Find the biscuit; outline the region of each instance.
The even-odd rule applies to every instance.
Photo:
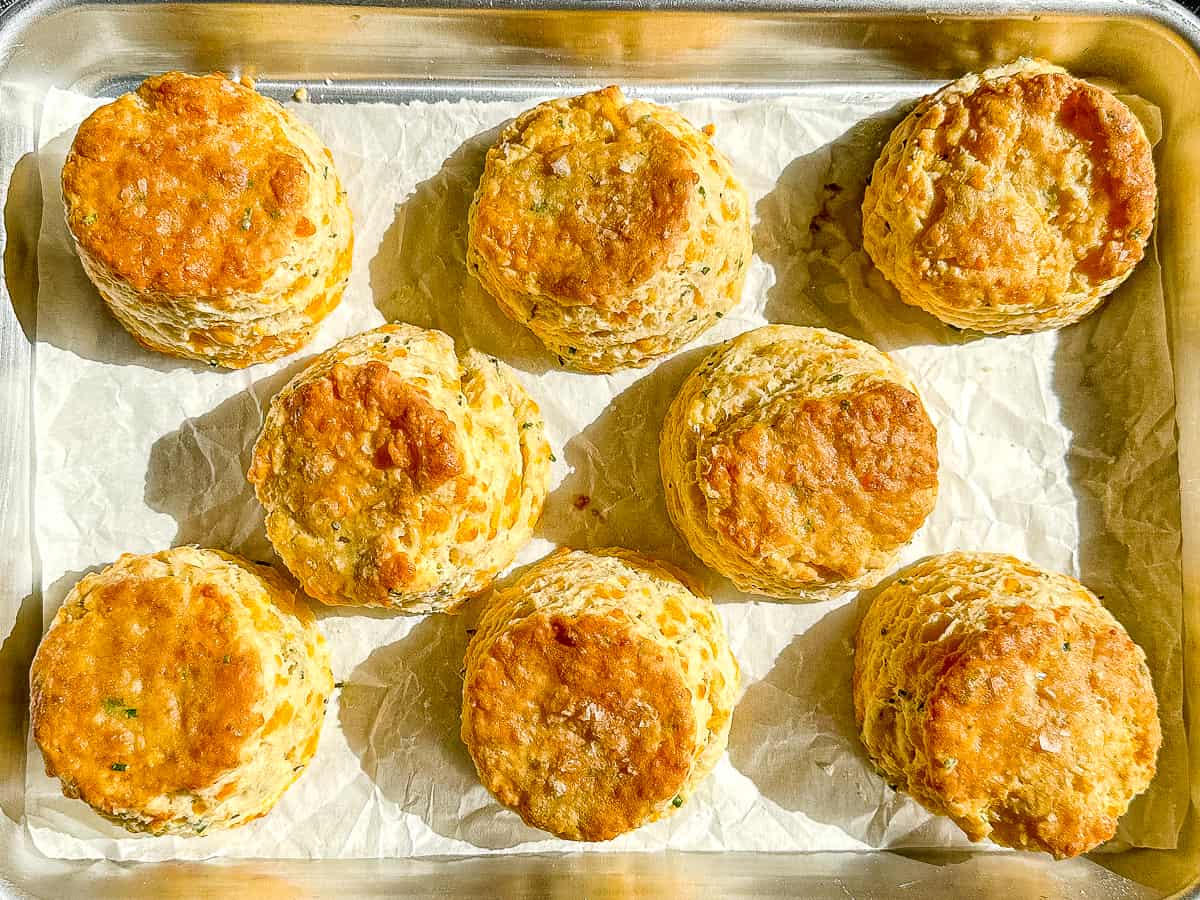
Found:
[[[685,802],[723,754],[740,677],[714,606],[678,571],[629,551],[612,549],[592,553],[560,549],[492,593],[467,651],[461,735],[488,790],[531,825],[569,840],[604,841],[672,813]]]
[[[139,88],[96,110],[80,126],[62,172],[62,188],[68,225],[84,268],[117,320],[147,349],[233,369],[285,356],[310,341],[320,321],[338,304],[349,276],[352,246],[351,215],[330,153],[314,131],[276,102],[218,74],[197,77],[173,72],[147,79]]]
[[[1111,838],[1131,799],[1150,785],[1161,740],[1157,703],[1143,652],[1093,594],[1074,580],[998,554],[956,552],[930,558],[906,570],[877,596],[862,621],[856,637],[853,689],[855,713],[865,747],[881,774],[933,812],[949,816],[974,841],[985,838],[1013,848],[1045,851],[1059,858],[1076,856]]]
[[[326,703],[333,686],[328,653],[312,614],[276,570],[220,551],[181,547],[145,556],[126,555],[99,573],[86,576],[70,591],[37,650],[31,669],[31,727],[50,776],[60,778],[64,795],[77,798],[130,831],[188,836],[239,826],[266,814],[309,762],[317,746]]]
[[[311,596],[328,604],[382,606],[413,613],[452,610],[487,585],[530,538],[548,491],[550,451],[539,409],[507,366],[474,350],[458,357],[452,339],[441,332],[395,323],[345,339],[314,360],[273,399],[247,475],[266,511],[266,532],[280,557]]]
[[[864,248],[906,303],[924,309],[950,325],[993,333],[1041,331],[1072,324],[1088,314],[1129,275],[1142,256],[1151,231],[1156,203],[1155,172],[1150,144],[1137,117],[1112,94],[1041,60],[1022,59],[1010,65],[966,76],[923,99],[893,132],[875,165],[862,206]]]
[[[711,127],[701,132],[672,110],[641,101],[628,101],[616,86],[580,96],[546,102],[526,112],[506,127],[491,150],[469,214],[468,265],[506,314],[529,329],[568,366],[586,372],[608,372],[625,366],[642,366],[692,340],[738,303],[751,252],[748,199],[727,161],[710,141]]]
[[[898,365],[872,346],[823,329],[775,325],[757,328],[715,348],[684,382],[665,417],[660,444],[660,464],[669,515],[696,555],[743,590],[783,599],[819,599],[876,584],[934,507],[937,491],[937,434],[909,377]]]

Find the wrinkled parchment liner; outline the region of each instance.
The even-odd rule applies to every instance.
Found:
[[[557,460],[544,521],[520,562],[537,559],[555,545],[633,547],[668,558],[699,575],[717,599],[745,680],[726,758],[680,814],[593,849],[840,850],[890,846],[968,846],[957,829],[892,791],[872,770],[856,740],[849,688],[855,597],[805,606],[749,600],[695,561],[668,522],[658,476],[656,435],[672,392],[709,345],[769,321],[826,326],[878,344],[911,368],[939,433],[942,484],[936,510],[905,555],[906,560],[954,548],[1001,550],[1083,577],[1146,648],[1159,694],[1165,737],[1157,781],[1123,820],[1119,839],[1151,847],[1173,847],[1186,804],[1180,651],[1179,493],[1172,383],[1158,265],[1150,257],[1098,315],[1060,333],[1000,338],[967,337],[898,302],[860,250],[857,206],[880,143],[916,93],[842,94],[741,103],[696,100],[680,107],[697,125],[709,122],[752,196],[756,252],[741,306],[698,342],[651,369],[596,376],[565,373],[526,331],[508,322],[463,268],[466,211],[494,128],[521,108],[511,103],[301,107],[334,151],[356,220],[355,270],[344,300],[309,349],[284,362],[231,374],[140,350],[104,310],[68,244],[58,184],[60,169],[76,125],[97,102],[57,91],[46,100],[39,160],[45,207],[40,241],[36,371],[36,531],[47,622],[77,577],[119,556],[193,541],[270,560],[261,514],[243,474],[268,399],[314,353],[347,335],[395,318],[435,328],[513,364],[543,409]],[[363,857],[579,849],[524,826],[485,793],[457,736],[461,662],[471,615],[418,619],[321,609],[338,683],[314,763],[267,818],[234,832],[189,839],[131,837],[61,794],[31,743],[26,821],[39,849],[51,856],[153,860],[210,857]]]

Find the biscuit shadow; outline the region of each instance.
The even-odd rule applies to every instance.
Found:
[[[263,511],[246,476],[253,449],[272,397],[311,360],[298,359],[279,371],[255,382],[205,414],[184,420],[178,429],[158,439],[151,448],[144,483],[144,503],[152,510],[172,516],[179,525],[172,545],[192,544],[228,550],[257,561],[272,561],[276,558],[265,533]]]
[[[836,608],[793,639],[764,678],[750,685],[735,710],[727,749],[733,766],[754,783],[762,795],[787,810],[803,813],[812,820],[840,828],[850,836],[877,848],[910,838],[930,818],[915,802],[889,787],[874,768],[859,740],[851,689],[854,635],[862,610],[868,608],[873,591]]]
[[[463,663],[469,636],[464,616],[429,615],[398,642],[376,649],[343,683],[339,703],[339,722],[350,748],[359,758],[363,770],[387,799],[423,821],[439,835],[487,849],[505,849],[548,837],[524,824],[516,814],[500,806],[482,787],[468,752],[460,737]]]
[[[211,373],[215,377],[228,371],[199,361],[174,357],[142,348],[112,315],[82,267],[66,224],[64,205],[59,192],[53,192],[41,209],[41,225],[34,262],[41,281],[37,285],[36,301],[30,322],[36,322],[36,339],[82,358],[110,365],[134,366],[162,373],[180,370]],[[73,128],[46,143],[39,152],[42,163],[56,173],[60,171],[74,136]]]
[[[556,359],[529,330],[509,319],[467,268],[466,253],[469,208],[484,167],[485,155],[500,133],[503,124],[468,139],[451,154],[436,175],[419,184],[408,198],[398,206],[395,220],[383,236],[379,250],[370,264],[370,284],[376,307],[390,321],[400,321],[447,332],[461,349],[473,347],[534,375],[559,367]]]
[[[667,410],[682,383],[712,348],[700,347],[678,353],[657,366],[612,399],[606,409],[590,425],[567,441],[562,452],[570,472],[549,496],[536,534],[556,544],[581,549],[625,547],[674,564],[693,575],[716,601],[745,601],[729,581],[706,567],[692,552],[668,516],[659,462],[660,433]]]
[[[37,259],[37,245],[42,216],[42,193],[36,153],[30,152],[22,156],[15,165],[10,180],[4,211],[4,221],[6,240],[4,251],[4,279],[15,316],[30,344],[36,339],[37,294],[38,288]]]
[[[1136,798],[1120,824],[1116,838],[1143,846],[1174,847],[1186,804],[1187,752],[1183,720],[1181,522],[1179,465],[1173,371],[1166,313],[1156,283],[1161,284],[1161,270],[1152,252],[1096,313],[1059,332],[1053,360],[1053,391],[1060,404],[1061,423],[1070,431],[1067,465],[1079,536],[1077,563],[1081,581],[1097,594],[1145,652],[1159,699],[1163,744],[1157,762],[1158,773],[1149,791]]]
[[[862,247],[862,199],[875,162],[892,130],[912,108],[915,101],[905,101],[885,111],[859,121],[836,140],[792,162],[782,172],[773,190],[760,199],[755,207],[758,220],[753,233],[755,252],[774,269],[776,282],[769,290],[764,314],[773,322],[828,328],[888,350],[919,344],[957,344],[976,339],[979,335],[954,329],[924,311],[903,303]]]
[[[4,715],[7,721],[23,723],[21,728],[9,728],[0,734],[0,810],[13,821],[20,821],[25,813],[25,792],[27,765],[42,765],[41,755],[26,756],[26,737],[29,724],[29,671],[43,632],[44,611],[49,608],[57,609],[70,590],[85,576],[105,568],[109,562],[66,572],[43,590],[36,588],[21,600],[13,627],[0,646],[0,715]]]
[[[42,631],[42,605],[40,593],[34,592],[24,597],[20,602],[12,629],[0,645],[0,713],[8,723],[22,723],[20,728],[9,727],[0,732],[0,810],[13,822],[20,822],[25,811],[26,739],[29,709],[29,671]],[[29,759],[31,765],[38,765],[41,760]]]

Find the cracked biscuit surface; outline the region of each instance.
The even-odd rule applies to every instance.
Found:
[[[316,750],[327,699],[333,686],[328,653],[311,612],[276,570],[220,551],[183,547],[144,556],[126,555],[99,573],[87,575],[71,590],[38,648],[31,670],[31,729],[44,757],[47,775],[59,777],[65,795],[83,800],[102,815],[132,831],[189,836],[240,825],[266,814],[304,769]]]
[[[318,357],[274,397],[256,446],[248,475],[265,510],[267,534],[280,557],[310,595],[328,604],[390,607],[411,613],[453,610],[505,568],[531,536],[548,491],[550,451],[540,411],[509,367],[472,349],[460,357],[447,334],[396,323],[348,338]]]
[[[627,366],[642,366],[698,336],[738,303],[751,251],[748,198],[727,161],[711,142],[710,131],[698,130],[676,112],[644,101],[628,101],[617,87],[545,103],[522,114],[506,128],[490,151],[469,215],[468,265],[507,315],[527,327],[568,366],[587,372],[607,372]]]
[[[714,349],[683,383],[665,418],[660,443],[660,464],[669,515],[696,555],[743,590],[783,599],[814,599],[876,584],[934,507],[937,493],[937,434],[909,377],[897,364],[872,346],[823,329],[775,325],[752,330]]]
[[[1060,858],[1078,855],[1111,838],[1132,798],[1146,789],[1153,777],[1161,736],[1156,699],[1144,654],[1097,598],[1077,581],[999,554],[955,552],[929,558],[903,571],[875,599],[860,624],[856,638],[853,684],[854,708],[863,743],[880,773],[933,812],[951,817],[973,841],[985,838],[1006,846],[1047,852]]]
[[[670,567],[625,550],[578,551],[561,549],[525,570],[516,580],[493,591],[467,652],[463,702],[462,735],[485,787],[529,824],[568,840],[605,841],[669,814],[682,805],[723,754],[741,676],[712,603]]]
[[[1130,274],[1143,255],[1152,228],[1156,202],[1155,171],[1150,143],[1136,115],[1111,93],[1042,60],[1023,59],[1009,65],[965,76],[926,98],[895,128],[875,166],[863,200],[863,238],[865,250],[907,303],[924,309],[952,326],[994,333],[1037,331],[1065,326],[1087,315]]]
[[[322,319],[337,306],[349,276],[353,240],[350,210],[330,152],[311,128],[274,101],[220,75],[194,76],[172,72],[147,79],[139,88],[96,110],[81,124],[64,165],[62,187],[68,226],[84,268],[114,315],[139,343],[151,350],[237,369],[283,356],[308,343]]]

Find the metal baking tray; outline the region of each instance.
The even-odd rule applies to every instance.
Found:
[[[1200,877],[1200,702],[1200,364],[1200,240],[1200,180],[1200,21],[1175,4],[1161,0],[1014,2],[967,0],[938,5],[903,0],[870,2],[610,0],[497,4],[488,0],[452,0],[440,6],[402,2],[233,2],[134,0],[18,0],[0,4],[0,192],[5,280],[0,294],[0,609],[19,606],[15,624],[0,616],[0,896],[85,897],[301,896],[314,895],[646,896],[961,897],[1158,897],[1195,894]],[[1024,53],[1045,56],[1085,76],[1111,79],[1162,108],[1164,139],[1157,149],[1161,202],[1158,238],[1176,378],[1183,540],[1185,714],[1191,758],[1192,804],[1176,851],[1135,850],[1054,864],[1045,856],[1013,853],[611,854],[329,862],[81,863],[47,860],[33,851],[20,825],[26,761],[27,672],[42,624],[31,533],[30,378],[34,353],[38,176],[31,154],[36,145],[36,117],[20,115],[8,92],[60,87],[109,96],[163,69],[221,70],[253,74],[261,89],[282,99],[303,85],[313,102],[520,98],[605,82],[623,83],[661,98],[792,94],[829,84],[926,86]]]

